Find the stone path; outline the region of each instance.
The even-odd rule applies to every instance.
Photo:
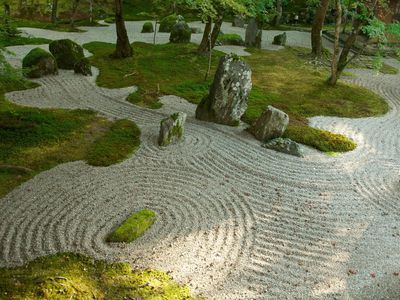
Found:
[[[328,298],[395,299],[400,297],[400,277],[392,274],[400,271],[400,185],[399,181],[400,151],[400,75],[375,75],[366,71],[355,71],[359,76],[350,81],[376,91],[390,103],[391,111],[383,117],[359,119],[317,117],[311,120],[311,125],[349,136],[357,141],[359,147],[355,151],[333,158],[311,151],[302,159],[274,152],[263,148],[241,128],[232,128],[194,120],[195,106],[174,96],[163,97],[164,107],[160,110],[150,110],[137,107],[123,101],[133,88],[112,90],[96,87],[94,79],[75,75],[68,71],[61,71],[59,75],[39,79],[40,87],[32,90],[9,93],[7,98],[18,104],[39,107],[91,108],[111,118],[130,118],[142,128],[142,146],[136,155],[120,164],[105,168],[90,167],[83,162],[74,162],[61,165],[39,175],[17,188],[1,200],[0,221],[0,266],[12,266],[21,264],[36,257],[62,251],[74,251],[105,259],[129,261],[134,266],[169,270],[176,279],[191,286],[194,293],[204,295],[208,299]],[[158,214],[156,224],[133,244],[124,246],[109,245],[104,242],[105,236],[131,213],[148,207]],[[175,110],[188,113],[185,138],[181,143],[161,150],[157,145],[158,124],[162,118]],[[87,33],[69,34],[81,43],[92,40],[108,40],[108,28],[91,28]],[[14,64],[28,50],[29,45],[18,48]],[[31,29],[36,36],[48,36],[49,32]],[[142,27],[140,22],[129,22],[128,29]],[[299,33],[296,41],[305,45],[304,33]],[[55,38],[64,37],[67,33],[51,33]]]

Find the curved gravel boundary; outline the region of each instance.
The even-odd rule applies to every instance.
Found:
[[[134,266],[169,270],[175,278],[191,287],[194,293],[213,299],[317,298],[360,298],[398,298],[400,278],[393,274],[400,271],[400,198],[399,168],[400,96],[399,75],[374,76],[370,72],[358,71],[359,78],[350,80],[375,91],[387,99],[392,108],[389,114],[379,118],[351,119],[318,117],[311,120],[312,125],[353,137],[359,145],[355,151],[333,158],[310,151],[303,160],[265,149],[240,127],[234,128],[197,121],[194,117],[195,106],[175,96],[162,97],[164,107],[157,111],[140,108],[123,101],[131,89],[110,90],[97,87],[93,78],[82,77],[62,70],[59,75],[37,80],[42,86],[33,90],[14,92],[6,96],[17,104],[42,107],[91,108],[111,118],[127,118],[135,121],[142,130],[142,145],[136,156],[120,164],[105,168],[90,167],[83,162],[67,163],[42,173],[14,190],[1,200],[0,221],[0,266],[12,266],[24,263],[36,257],[62,251],[76,251],[98,258],[129,261]],[[154,209],[158,216],[155,225],[132,245],[107,245],[104,239],[113,228],[133,212],[144,208]],[[174,110],[188,112],[185,139],[179,144],[161,150],[156,144],[159,121]],[[28,49],[21,46],[21,53]]]

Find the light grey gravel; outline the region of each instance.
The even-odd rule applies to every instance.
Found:
[[[193,292],[209,299],[302,299],[317,298],[398,299],[400,277],[393,274],[400,271],[400,186],[399,179],[400,153],[400,75],[376,76],[367,71],[356,71],[359,77],[348,80],[355,84],[368,87],[383,96],[390,103],[391,111],[383,117],[356,119],[317,117],[310,120],[313,126],[350,136],[358,143],[357,150],[332,158],[311,150],[301,159],[265,149],[241,127],[233,128],[198,121],[194,119],[195,106],[175,96],[162,97],[163,108],[156,111],[136,107],[123,100],[132,89],[109,90],[97,87],[93,77],[84,77],[63,70],[58,76],[50,76],[37,80],[42,86],[36,89],[9,93],[8,100],[23,105],[42,107],[90,108],[112,118],[130,118],[142,128],[142,145],[136,155],[120,164],[105,168],[90,167],[83,162],[67,163],[42,173],[14,190],[1,200],[0,221],[0,266],[12,266],[24,263],[36,257],[62,251],[75,251],[114,261],[129,261],[133,266],[155,268],[172,271],[173,277],[191,287]],[[133,244],[120,246],[110,246],[103,241],[108,233],[131,213],[148,207],[158,214],[156,224]],[[161,150],[157,145],[159,121],[176,110],[188,113],[185,136],[181,143]],[[80,43],[96,40],[114,41],[114,30],[110,28],[90,28],[87,33],[72,34],[29,29],[30,34],[52,38],[72,37]],[[288,42],[307,46],[309,34],[288,32]],[[128,29],[131,39],[144,40],[133,28],[141,29],[142,22],[128,22]],[[223,32],[245,30],[237,28],[229,30],[229,26],[224,23]],[[21,54],[29,51],[30,45],[17,48]],[[272,38],[276,33],[266,32]]]

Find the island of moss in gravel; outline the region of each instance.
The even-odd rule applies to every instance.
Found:
[[[129,243],[133,241],[139,237],[148,229],[152,226],[156,218],[156,214],[152,211],[148,209],[145,209],[140,211],[133,214],[127,219],[106,238],[107,242],[120,242]]]
[[[177,284],[168,274],[155,270],[133,270],[128,263],[109,263],[92,259],[81,255],[69,253],[64,253],[39,258],[22,267],[12,268],[0,268],[0,299],[25,299],[30,300],[45,299],[151,299],[184,300],[197,299],[191,295],[188,287]]]

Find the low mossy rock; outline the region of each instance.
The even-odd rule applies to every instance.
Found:
[[[67,39],[58,40],[54,41],[49,44],[49,49],[55,58],[57,62],[59,68],[62,69],[73,70],[76,63],[78,63],[84,56],[84,52],[82,47],[76,43],[71,40]]]
[[[169,39],[171,43],[189,43],[191,39],[191,35],[192,33],[190,28],[186,22],[182,21],[180,21],[173,26],[170,36],[170,39]]]
[[[169,117],[162,120],[160,124],[160,129],[158,143],[161,146],[167,146],[178,141],[183,137],[184,131],[184,125],[186,120],[187,114],[180,112],[178,112],[173,114]]]
[[[238,34],[221,34],[223,35],[219,35],[217,41],[217,45],[227,45],[244,46],[245,44],[245,43],[242,37]]]
[[[91,76],[92,74],[90,61],[86,58],[81,58],[74,66],[74,72],[77,74],[81,74],[85,76]]]
[[[304,156],[299,144],[287,138],[277,138],[272,140],[271,140],[263,144],[263,147],[293,156],[302,157]]]
[[[143,25],[141,33],[153,33],[154,31],[154,27],[152,22],[145,22]]]
[[[179,22],[184,21],[184,19],[182,16],[173,14],[174,15],[170,15],[162,19],[160,22],[159,32],[171,32],[174,25]]]
[[[57,74],[58,72],[57,62],[56,61],[52,54],[40,48],[33,48],[24,58],[22,64],[23,68],[27,70],[26,76],[30,78],[39,78],[46,75]]]

